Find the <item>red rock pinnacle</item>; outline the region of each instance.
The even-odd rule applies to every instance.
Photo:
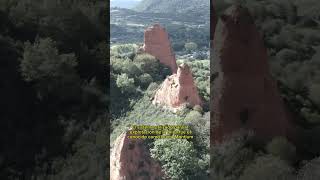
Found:
[[[165,29],[158,24],[156,24],[146,29],[144,33],[144,43],[143,50],[147,53],[152,55],[156,57],[160,62],[161,63],[170,67],[172,73],[176,73],[177,69],[177,67],[175,55],[173,51],[172,50],[171,45],[168,34]]]
[[[211,130],[212,141],[217,142],[221,141],[232,133],[240,129],[248,129],[253,130],[257,138],[264,140],[277,136],[287,136],[289,125],[289,119],[283,103],[277,89],[276,83],[272,78],[269,72],[267,51],[264,45],[260,35],[248,10],[240,6],[232,6],[220,18],[215,31],[213,60],[218,76],[214,83],[212,109],[213,116]]]
[[[177,74],[174,74],[170,76],[162,83],[160,88],[156,93],[153,102],[153,104],[159,104],[169,108],[170,109],[180,108],[183,104],[188,103],[192,106],[198,105],[202,105],[202,103],[200,97],[199,97],[197,89],[193,81],[193,78],[192,73],[190,69],[187,64],[183,64],[178,67],[178,69]]]
[[[118,137],[114,143],[114,146],[111,152],[110,161],[110,180],[146,180],[144,179],[155,180],[160,179],[163,175],[160,164],[153,159],[151,157],[148,150],[144,144],[143,145],[144,139],[130,139],[128,133],[124,133]]]

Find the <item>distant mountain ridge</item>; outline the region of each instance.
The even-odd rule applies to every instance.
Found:
[[[111,4],[110,2],[111,7],[115,7],[124,8],[131,9],[137,6],[140,2],[139,0],[111,0]]]
[[[142,0],[134,9],[141,12],[165,13],[181,13],[196,12],[200,13],[209,14],[210,12],[210,1],[208,0]]]

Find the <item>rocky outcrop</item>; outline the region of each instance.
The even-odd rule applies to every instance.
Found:
[[[166,78],[156,93],[155,96],[153,100],[153,104],[159,104],[172,110],[176,110],[180,108],[185,104],[192,106],[198,105],[202,105],[202,103],[200,97],[199,97],[197,89],[194,83],[192,73],[188,65],[187,64],[183,64],[178,67],[177,74],[174,74]]]
[[[163,175],[160,164],[155,161],[151,157],[147,148],[144,144],[144,139],[132,139],[128,138],[129,134],[128,132],[124,133],[117,138],[111,151],[110,162],[110,180],[156,180],[160,179]]]
[[[290,123],[288,115],[281,98],[278,92],[276,83],[272,78],[269,72],[267,51],[264,45],[261,37],[248,10],[240,6],[232,6],[221,16],[215,29],[213,61],[216,73],[218,71],[218,76],[214,82],[212,106],[211,135],[213,142],[220,142],[226,137],[232,133],[240,129],[248,129],[253,131],[258,139],[265,140],[272,138],[274,136],[286,136],[290,127]]]
[[[146,29],[144,33],[144,42],[143,51],[156,57],[160,62],[161,63],[169,67],[170,67],[172,73],[176,73],[177,71],[177,66],[176,62],[175,55],[171,47],[171,45],[168,34],[165,29],[158,24],[156,24]]]

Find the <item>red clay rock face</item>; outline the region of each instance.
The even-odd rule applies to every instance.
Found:
[[[147,28],[144,33],[144,44],[143,48],[144,52],[145,52],[154,56],[163,64],[170,67],[172,73],[176,73],[177,71],[177,66],[176,62],[175,55],[171,47],[171,45],[168,34],[165,29],[160,26],[159,24],[156,24],[151,27]]]
[[[192,106],[198,105],[202,105],[202,102],[198,94],[197,88],[196,87],[194,83],[192,73],[190,69],[187,64],[183,64],[178,67],[178,69],[177,74],[174,74],[168,77],[161,85],[159,89],[156,93],[153,102],[153,104],[159,104],[170,109],[174,110],[180,108],[182,105],[187,103]]]
[[[110,160],[110,180],[160,180],[163,175],[160,164],[153,159],[151,157],[148,150],[144,144],[143,145],[144,139],[132,139],[128,138],[128,133],[124,133],[118,137],[114,143],[114,146],[111,153]]]
[[[240,129],[248,129],[253,130],[257,138],[264,141],[276,136],[286,136],[289,128],[289,118],[277,89],[276,83],[272,78],[269,72],[267,51],[264,45],[259,33],[255,27],[253,19],[247,9],[239,6],[232,6],[221,17],[217,25],[214,40],[214,50],[213,59],[218,76],[214,83],[213,94],[213,107],[212,111],[213,115],[211,133],[213,143],[220,142],[234,132]]]

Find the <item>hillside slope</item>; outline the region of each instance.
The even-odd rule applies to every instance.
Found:
[[[177,13],[196,12],[200,12],[209,13],[209,9],[210,1],[206,0],[143,0],[136,6],[135,10],[142,12],[166,13]]]
[[[122,8],[131,9],[135,7],[139,4],[139,0],[111,0],[110,2],[110,6],[113,7],[118,7]]]

